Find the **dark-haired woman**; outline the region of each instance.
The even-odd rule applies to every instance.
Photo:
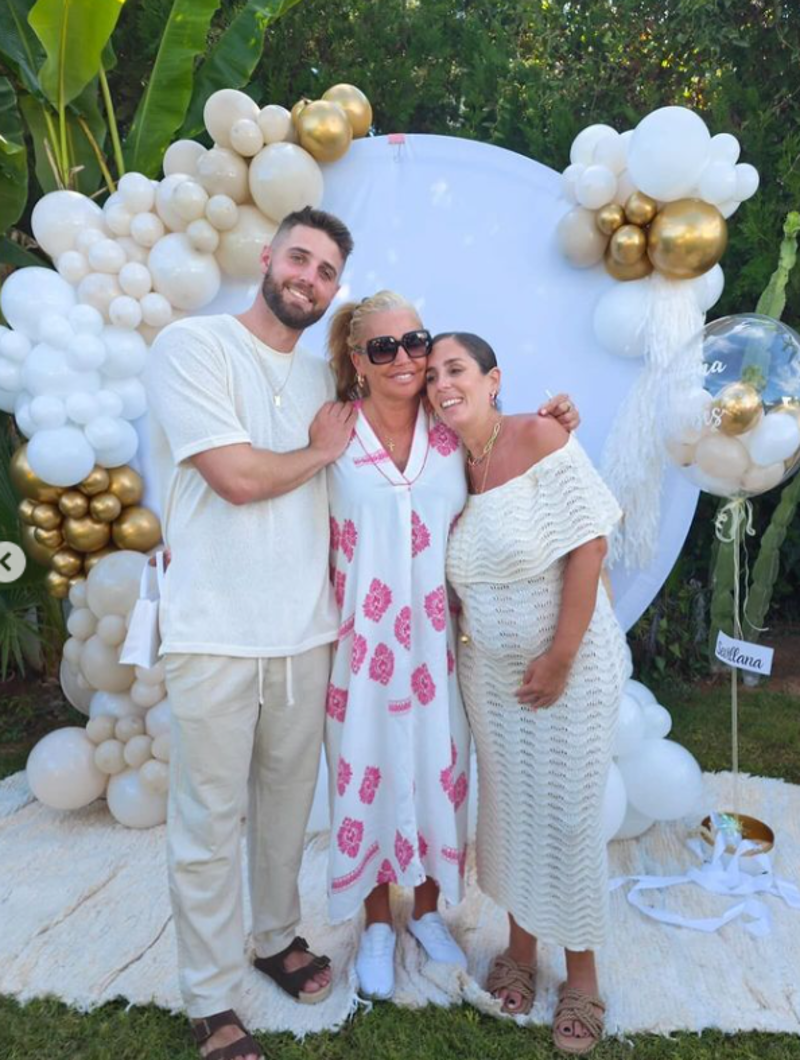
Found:
[[[501,375],[492,349],[477,336],[455,333],[435,339],[427,368],[427,396],[433,408],[466,447],[470,497],[448,544],[447,576],[461,603],[458,675],[477,751],[480,780],[477,856],[479,885],[509,914],[510,946],[494,963],[487,986],[513,1014],[529,1011],[534,1001],[537,939],[566,949],[567,980],[560,988],[553,1028],[555,1046],[568,1053],[587,1053],[602,1036],[604,1005],[599,997],[593,951],[606,940],[608,912],[606,853],[601,817],[620,696],[630,668],[626,642],[604,590],[597,591],[608,535],[622,513],[577,441],[552,419],[533,415],[503,416],[496,407]]]

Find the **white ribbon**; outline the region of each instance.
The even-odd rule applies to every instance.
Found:
[[[690,868],[684,875],[666,876],[636,876],[620,877],[610,881],[610,892],[629,882],[636,881],[627,895],[628,902],[646,916],[662,923],[712,934],[736,918],[745,918],[743,926],[752,936],[763,937],[771,932],[771,916],[768,907],[754,895],[768,895],[781,899],[791,908],[800,910],[800,890],[793,884],[774,875],[770,856],[766,854],[753,855],[747,859],[747,871],[742,869],[739,859],[758,845],[746,840],[740,841],[734,854],[725,854],[726,836],[720,833],[716,838],[711,860],[704,861],[702,845],[696,840],[690,840],[686,845],[703,862],[700,868]],[[691,918],[647,905],[642,893],[690,883],[697,884],[708,892],[743,899],[730,906],[721,916],[708,918]]]

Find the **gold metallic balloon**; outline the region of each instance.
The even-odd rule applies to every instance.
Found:
[[[291,119],[294,126],[297,127],[298,118],[303,110],[312,102],[310,99],[303,97],[295,103],[291,110]]]
[[[89,502],[87,496],[83,493],[76,489],[70,489],[64,491],[59,500],[58,504],[60,510],[64,516],[75,518],[79,518],[87,514],[89,509]]]
[[[116,495],[109,491],[92,498],[89,505],[91,517],[100,522],[111,523],[118,517],[122,510],[122,503]]]
[[[351,143],[353,134],[347,115],[337,103],[320,100],[309,104],[301,112],[296,123],[297,131],[300,144],[318,162],[328,163],[336,161],[345,154]]]
[[[625,203],[624,212],[628,222],[635,225],[646,226],[652,222],[658,211],[657,201],[639,190],[631,194]]]
[[[9,474],[11,482],[17,493],[22,497],[45,503],[56,503],[63,489],[44,482],[32,470],[27,459],[27,444],[19,447],[12,456],[9,463]]]
[[[106,469],[96,466],[93,469],[79,485],[78,489],[86,495],[90,497],[109,489],[109,473]]]
[[[49,566],[51,559],[55,552],[55,548],[48,547],[40,542],[36,537],[37,529],[29,525],[24,525],[21,529],[21,541],[23,549],[30,559],[44,567]]]
[[[636,264],[645,254],[647,249],[647,237],[643,229],[633,224],[625,224],[615,231],[610,240],[608,252],[612,259],[619,265],[628,266]]]
[[[127,464],[110,470],[108,491],[120,499],[123,508],[141,502],[144,490],[144,484],[140,475]]]
[[[32,524],[45,530],[52,530],[57,528],[61,523],[63,517],[57,505],[52,503],[40,503],[35,506],[32,515]]]
[[[46,588],[49,594],[57,599],[64,599],[68,597],[70,586],[69,579],[53,570],[50,570],[44,578]]]
[[[352,128],[353,139],[367,136],[372,122],[372,107],[366,95],[354,85],[343,83],[331,87],[323,94],[322,99],[340,105],[345,112]]]
[[[36,502],[29,498],[26,498],[19,502],[18,509],[18,513],[21,523],[28,525],[33,525],[33,512],[36,506]]]
[[[108,544],[111,534],[111,528],[109,524],[97,521],[88,516],[76,519],[70,518],[65,519],[62,525],[63,534],[66,541],[75,551],[91,553],[103,548]]]
[[[157,545],[161,540],[161,528],[160,523],[156,515],[148,509],[140,506],[132,506],[124,509],[119,517],[113,524],[111,530],[114,543],[120,548],[144,552],[148,551]]]
[[[107,556],[119,550],[115,547],[110,545],[101,549],[86,555],[84,559],[84,570],[87,576],[98,562]]]
[[[596,225],[599,231],[606,235],[611,235],[625,223],[625,213],[622,207],[616,203],[609,203],[598,210],[595,217]]]
[[[34,528],[34,534],[35,540],[41,545],[49,549],[54,551],[60,547],[64,541],[64,537],[62,532],[62,528],[50,530],[45,530],[41,528]]]
[[[736,436],[752,429],[759,423],[763,415],[762,400],[756,388],[747,383],[737,381],[726,386],[717,394],[712,407],[712,415],[715,410],[719,412],[719,429],[726,434]]]
[[[83,567],[83,555],[69,548],[61,548],[53,556],[50,563],[51,569],[68,578],[74,577],[82,571]]]
[[[621,264],[612,257],[609,246],[606,252],[604,260],[606,269],[611,276],[620,281],[628,281],[637,280],[645,277],[653,271],[653,266],[646,253],[640,259],[632,264]]]
[[[719,210],[714,206],[697,199],[683,199],[667,204],[657,215],[650,226],[648,238],[648,254],[655,268],[667,277],[675,279],[691,279],[702,275],[719,262],[727,245],[727,225]]]

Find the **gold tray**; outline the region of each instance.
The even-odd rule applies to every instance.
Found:
[[[758,845],[745,853],[744,857],[767,853],[773,848],[775,839],[773,830],[765,823],[753,817],[726,811],[720,811],[726,816],[734,819],[743,838]],[[716,833],[711,821],[711,816],[706,816],[700,824],[700,834],[703,840],[710,845],[714,845]],[[735,853],[735,849],[729,845],[725,848],[725,852],[729,854]]]

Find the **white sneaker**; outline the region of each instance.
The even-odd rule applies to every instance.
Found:
[[[432,961],[453,964],[467,970],[467,958],[452,936],[439,913],[431,912],[418,919],[411,918],[408,923],[408,930],[416,938]]]
[[[368,997],[379,999],[387,999],[393,996],[395,984],[394,963],[394,955],[396,940],[396,934],[390,925],[383,923],[374,923],[362,933],[355,965],[361,993]]]

